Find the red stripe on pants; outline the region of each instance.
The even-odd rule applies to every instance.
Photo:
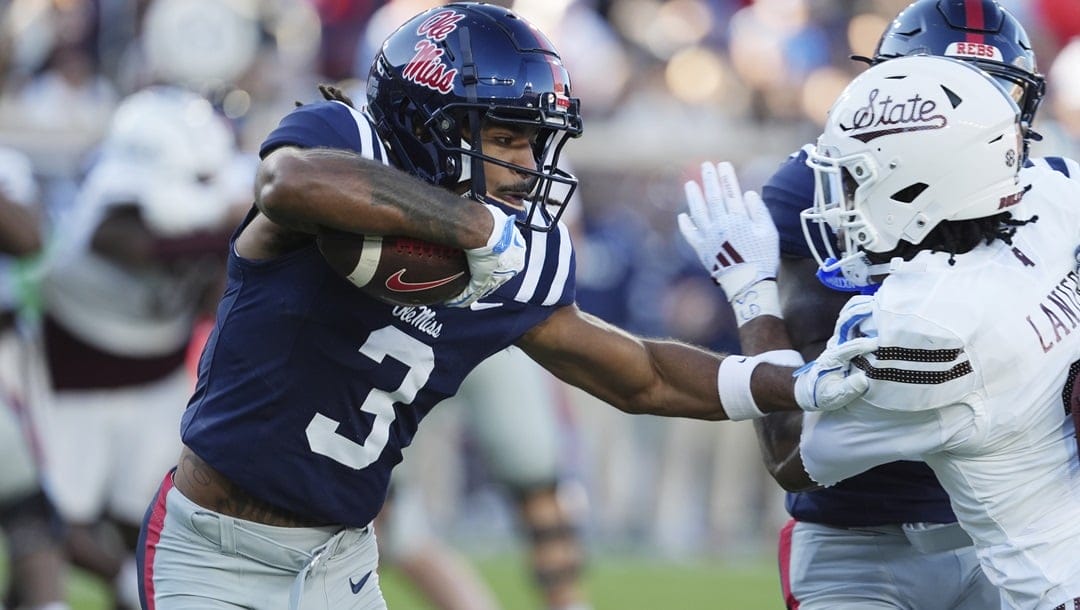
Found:
[[[792,593],[791,587],[790,568],[793,530],[796,524],[795,520],[791,519],[784,526],[779,533],[778,557],[781,586],[786,608],[789,610],[798,610],[800,603]]]
[[[156,606],[154,595],[153,575],[154,571],[154,559],[166,516],[166,496],[173,486],[172,472],[170,471],[166,476],[160,488],[151,513],[146,525],[143,573],[139,576],[143,579],[143,588],[145,595],[146,610],[155,610]]]

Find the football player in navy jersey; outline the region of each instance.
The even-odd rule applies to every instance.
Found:
[[[582,312],[574,304],[574,258],[566,227],[546,204],[554,182],[573,188],[577,180],[557,166],[566,140],[581,133],[579,108],[559,56],[543,34],[509,10],[486,4],[453,3],[418,14],[389,36],[374,61],[367,89],[368,107],[356,110],[340,93],[323,88],[330,100],[299,106],[263,141],[253,207],[230,241],[227,284],[198,368],[198,382],[180,426],[184,449],[148,509],[142,531],[141,580],[144,608],[383,608],[371,522],[383,504],[390,475],[429,409],[456,391],[465,375],[478,363],[513,343],[554,374],[624,411],[717,420],[799,407],[814,410],[838,408],[866,389],[865,375],[848,373],[849,358],[873,348],[872,340],[834,350],[828,371],[818,367],[792,381],[793,366],[753,366],[767,358],[726,357],[678,342],[637,338]],[[407,235],[464,249],[470,266],[470,286],[444,305],[401,307],[374,300],[335,273],[319,253],[314,237],[323,229],[372,234]]]
[[[969,537],[958,527],[948,498],[931,470],[923,462],[901,461],[882,465],[825,489],[812,484],[797,457],[802,415],[774,414],[755,422],[763,457],[774,478],[788,491],[787,507],[792,519],[781,532],[779,566],[784,597],[788,608],[867,608],[971,609],[996,607],[998,594],[979,568]],[[1021,24],[994,0],[918,0],[902,11],[883,34],[872,61],[876,63],[898,56],[927,53],[972,61],[1005,85],[1021,107],[1023,122],[1029,129],[1043,94],[1043,83],[1026,33]],[[785,322],[794,344],[808,360],[816,356],[832,333],[834,319],[852,292],[835,289],[841,279],[833,275],[830,289],[815,277],[818,267],[805,240],[799,213],[813,204],[814,176],[806,161],[810,146],[792,155],[765,184],[761,194],[779,230],[781,247],[780,286]],[[1029,164],[1052,167],[1077,177],[1075,163],[1058,158],[1032,159]],[[855,571],[868,575],[856,583],[849,575]]]

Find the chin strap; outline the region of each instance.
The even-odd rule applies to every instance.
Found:
[[[866,295],[873,295],[881,286],[880,281],[874,282],[871,278],[886,276],[902,270],[912,272],[924,271],[927,266],[923,263],[916,263],[896,257],[886,263],[863,265],[862,271],[867,279],[865,284],[854,281],[845,275],[842,268],[837,267],[827,271],[820,267],[815,274],[820,283],[829,289],[841,292],[856,293]],[[829,258],[822,267],[833,267],[837,259]]]
[[[880,287],[880,283],[871,283],[864,285],[857,284],[844,275],[842,269],[837,267],[830,270],[819,268],[816,273],[817,280],[827,288],[835,291],[847,293],[854,293],[868,295],[875,293]],[[830,266],[835,259],[830,258],[826,262],[826,266]],[[868,273],[873,266],[869,266]]]

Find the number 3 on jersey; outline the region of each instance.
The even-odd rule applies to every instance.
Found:
[[[385,327],[371,333],[358,352],[380,364],[389,356],[406,365],[409,369],[402,382],[396,390],[389,392],[373,387],[361,406],[361,411],[375,415],[371,430],[363,444],[336,433],[340,422],[317,412],[306,428],[306,436],[312,451],[330,458],[353,469],[363,469],[378,459],[388,441],[390,427],[396,416],[393,405],[396,401],[407,405],[412,402],[431,374],[434,368],[434,353],[431,347],[417,340],[394,327]]]

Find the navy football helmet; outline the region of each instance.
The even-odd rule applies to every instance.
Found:
[[[876,63],[896,57],[923,54],[950,57],[971,62],[990,75],[1011,95],[1021,109],[1021,120],[1028,138],[1039,138],[1029,129],[1045,92],[1045,78],[1038,72],[1035,56],[1027,34],[1021,23],[995,0],[917,0],[901,12],[882,35],[872,61]]]
[[[367,83],[368,111],[376,123],[377,130],[403,168],[419,178],[450,188],[471,180],[471,197],[481,201],[487,196],[482,164],[485,160],[530,175],[536,181],[525,204],[529,212],[521,224],[545,232],[554,227],[577,184],[577,178],[557,166],[565,142],[583,132],[578,99],[571,97],[570,79],[555,48],[538,29],[506,8],[481,3],[452,3],[422,12],[408,21],[386,39],[373,62]],[[533,145],[535,167],[520,167],[484,155],[479,135],[485,121],[537,127],[538,133]]]

